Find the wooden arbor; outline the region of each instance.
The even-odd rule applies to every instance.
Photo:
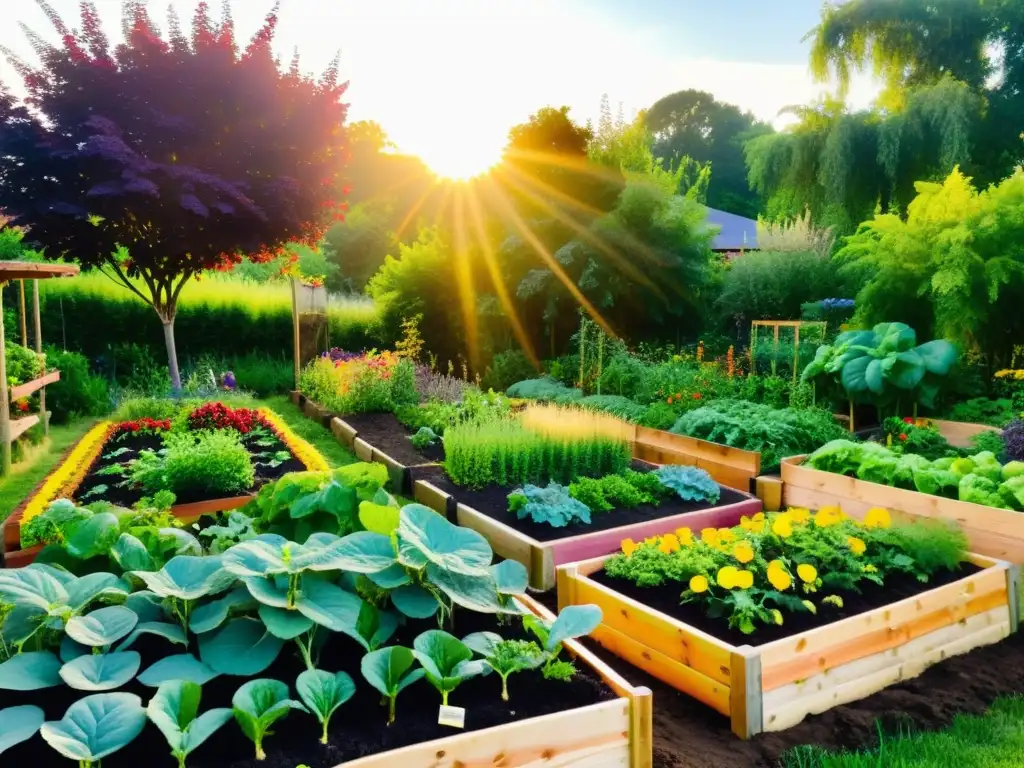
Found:
[[[33,426],[42,421],[45,430],[48,434],[48,421],[45,399],[45,385],[58,381],[60,377],[59,371],[44,371],[41,377],[14,387],[7,386],[6,347],[2,320],[0,320],[0,452],[2,459],[0,474],[8,475],[11,467],[12,443]],[[3,287],[12,280],[21,280],[20,304],[21,344],[27,347],[27,323],[25,303],[24,280],[32,279],[33,293],[34,344],[36,353],[41,353],[42,347],[38,280],[77,275],[80,269],[73,265],[10,261],[0,261],[0,318],[2,318],[2,301]],[[36,391],[40,391],[40,412],[12,420],[10,414],[11,403]]]

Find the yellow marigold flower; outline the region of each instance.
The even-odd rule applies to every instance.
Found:
[[[747,515],[742,515],[740,521],[740,527],[746,530],[750,530],[752,523],[751,519]]]
[[[810,600],[803,600],[802,603],[811,613],[816,615],[817,612],[816,607]]]
[[[713,528],[705,528],[701,530],[700,535],[701,540],[706,544],[713,547],[719,543],[719,533],[717,529]]]
[[[772,522],[772,532],[781,538],[787,538],[792,535],[792,526],[790,518],[784,515],[780,515]]]
[[[688,547],[693,544],[693,535],[691,529],[687,527],[682,527],[684,528],[677,529],[675,533],[678,540],[681,546]]]
[[[841,510],[838,506],[828,506],[820,509],[814,516],[815,525],[819,527],[829,527],[840,523],[843,519],[843,514]]]
[[[638,546],[633,540],[627,538],[621,542],[621,550],[625,556],[630,557],[637,548]]]
[[[797,565],[797,573],[800,579],[806,583],[814,583],[818,576],[817,570],[814,566],[805,563]]]
[[[776,625],[783,625],[783,616],[781,612],[777,609],[772,609],[771,612],[773,618]]]
[[[861,538],[850,536],[847,541],[852,552],[856,555],[862,555],[866,550],[866,544]]]
[[[792,585],[792,578],[781,561],[777,560],[773,560],[769,565],[767,571],[767,576],[769,581],[775,589],[781,592],[789,589]]]
[[[880,507],[874,507],[868,511],[863,521],[863,525],[868,528],[889,528],[891,525],[891,516],[888,509]]]
[[[759,534],[763,533],[764,529],[765,523],[764,519],[757,521],[752,521],[750,527],[750,532],[754,533]]]
[[[740,589],[749,589],[753,586],[754,580],[754,574],[748,570],[738,570],[735,581],[735,586]]]
[[[755,523],[765,521],[765,512],[757,512],[750,520]]]
[[[658,536],[652,536],[644,539],[643,543],[647,545],[656,546],[658,543]]]
[[[737,586],[738,569],[732,566],[725,566],[719,570],[716,581],[722,588],[731,589]]]
[[[730,543],[735,540],[735,536],[732,531],[728,528],[720,528],[718,530],[719,542],[723,544]]]
[[[752,547],[749,542],[741,541],[734,546],[733,551],[733,555],[739,562],[744,564],[748,563],[754,559],[754,552]]]
[[[703,575],[696,575],[691,578],[689,582],[689,589],[693,592],[698,594],[706,592],[709,588],[709,580]]]
[[[797,507],[799,508],[791,508],[788,513],[792,521],[801,524],[806,523],[810,520],[811,514],[807,508]]]
[[[678,538],[673,534],[668,534],[663,536],[659,544],[659,550],[666,554],[670,554],[680,550],[680,544]]]
[[[833,605],[841,609],[844,605],[843,601],[841,597],[837,595],[830,595],[823,598],[822,602],[824,603]]]

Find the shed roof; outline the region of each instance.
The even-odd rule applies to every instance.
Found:
[[[79,267],[75,265],[19,261],[0,261],[0,283],[16,279],[41,279],[72,276],[79,274]]]
[[[712,208],[707,208],[707,223],[719,230],[712,240],[712,249],[716,251],[733,251],[757,249],[757,224],[756,220]]]

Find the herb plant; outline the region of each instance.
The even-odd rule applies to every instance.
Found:
[[[481,656],[485,664],[498,674],[502,681],[502,700],[509,701],[508,678],[515,673],[541,667],[547,660],[547,656],[536,642],[524,640],[503,640],[500,635],[490,632],[479,632],[464,637],[462,642],[475,653]]]

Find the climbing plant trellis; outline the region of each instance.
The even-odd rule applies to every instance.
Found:
[[[772,375],[776,374],[778,350],[780,345],[780,328],[792,328],[794,333],[794,343],[792,380],[795,385],[799,375],[799,352],[801,341],[801,331],[804,329],[803,340],[818,345],[825,343],[827,330],[827,321],[805,321],[801,320],[793,321],[758,320],[751,323],[750,359],[750,373],[754,374],[756,366],[756,353],[760,328],[771,329],[771,343],[773,347],[773,354],[771,362]]]

